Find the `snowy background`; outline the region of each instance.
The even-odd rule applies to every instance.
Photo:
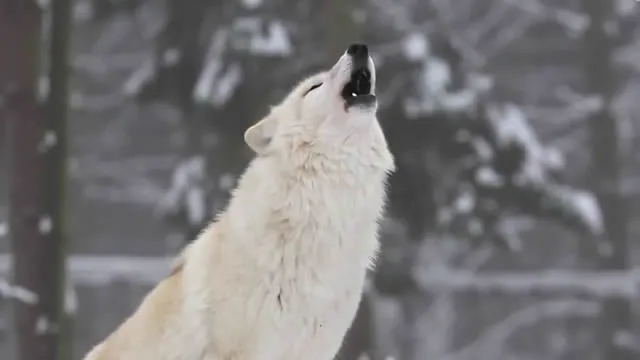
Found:
[[[640,160],[640,6],[633,0],[395,0],[290,1],[273,0],[76,0],[74,10],[70,136],[70,282],[67,287],[66,310],[75,317],[73,342],[76,360],[130,314],[153,284],[167,273],[168,262],[221,207],[251,155],[241,139],[243,130],[258,119],[303,76],[331,65],[350,43],[358,39],[368,42],[377,63],[381,122],[399,166],[391,181],[389,214],[383,225],[383,253],[341,358],[355,360],[364,352],[373,359],[424,360],[625,360],[640,357],[640,330],[632,320],[640,309]],[[5,190],[0,196],[0,353],[3,359],[13,359],[9,305],[5,298],[30,299],[9,285],[11,266]],[[41,80],[41,91],[47,92],[47,80]]]

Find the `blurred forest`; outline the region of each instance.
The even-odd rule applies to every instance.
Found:
[[[382,231],[383,250],[339,359],[456,360],[628,360],[640,358],[640,330],[636,320],[640,307],[640,155],[640,77],[640,5],[634,0],[341,0],[209,0],[0,0],[0,223],[0,352],[3,360],[62,359],[66,357],[24,355],[42,337],[69,344],[67,358],[78,359],[129,315],[152,286],[168,272],[169,261],[225,204],[237,178],[253,155],[241,138],[245,129],[264,115],[302,77],[331,65],[351,42],[364,40],[372,50],[378,73],[379,117],[399,168],[390,181],[388,213]],[[45,212],[22,228],[20,201],[35,201],[28,189],[41,189]],[[50,119],[36,138],[25,138],[32,120]],[[20,80],[36,93],[32,106],[45,111],[29,112]],[[21,184],[29,170],[43,176],[33,186]],[[34,74],[20,78],[14,71],[31,67]],[[34,290],[19,279],[30,279],[43,286]],[[34,305],[32,299],[50,299],[51,306]],[[37,312],[58,314],[53,324]],[[30,40],[45,50],[24,49]],[[60,271],[66,255],[66,277]]]

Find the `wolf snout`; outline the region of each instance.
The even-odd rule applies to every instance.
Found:
[[[348,79],[341,92],[342,98],[345,100],[347,109],[354,105],[359,105],[368,107],[376,103],[376,98],[373,92],[373,76],[372,72],[375,71],[372,66],[367,45],[363,44],[355,43],[348,47],[345,53],[346,58],[349,67],[348,74]]]
[[[359,44],[357,43],[349,46],[347,50],[347,54],[355,58],[368,58],[369,54],[367,45],[363,44]]]

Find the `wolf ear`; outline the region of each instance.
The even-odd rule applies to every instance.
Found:
[[[246,143],[252,150],[258,154],[263,154],[266,150],[271,141],[275,131],[275,121],[272,116],[268,116],[247,129],[244,134],[244,139]]]

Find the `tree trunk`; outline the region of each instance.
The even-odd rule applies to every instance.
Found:
[[[587,87],[591,93],[602,96],[605,107],[590,119],[590,126],[593,169],[594,186],[603,212],[606,234],[611,250],[601,255],[601,267],[606,270],[626,269],[628,265],[627,252],[628,229],[627,231],[628,217],[627,205],[619,190],[622,170],[620,162],[618,138],[618,125],[611,108],[612,99],[616,84],[612,58],[615,42],[613,38],[616,34],[612,1],[592,0],[582,0],[582,8],[589,15],[591,22],[584,39],[585,52],[584,56]],[[630,304],[626,299],[613,297],[605,300],[599,337],[602,342],[602,359],[629,360],[634,358],[632,351],[621,346],[616,340],[630,333],[632,326]]]
[[[156,56],[161,65],[164,53],[170,49],[178,49],[181,57],[173,75],[167,85],[176,89],[171,94],[182,113],[187,135],[186,150],[187,156],[199,155],[203,152],[201,147],[204,124],[194,113],[193,88],[202,67],[203,52],[199,44],[202,25],[209,5],[198,0],[169,0],[167,3],[169,16],[169,20],[161,35]]]
[[[12,247],[14,254],[14,276],[16,285],[28,290],[35,295],[35,302],[16,301],[14,306],[18,359],[30,360],[69,359],[63,352],[62,341],[64,317],[62,307],[64,277],[63,206],[64,189],[66,97],[67,75],[67,27],[69,23],[69,2],[64,0],[52,1],[54,17],[51,32],[51,42],[53,51],[50,57],[52,74],[49,84],[51,96],[45,109],[37,100],[37,84],[40,71],[42,13],[35,1],[23,0],[0,0],[0,83],[0,92],[4,98],[4,104],[0,116],[8,127],[9,149],[9,192],[10,212],[9,221]]]

